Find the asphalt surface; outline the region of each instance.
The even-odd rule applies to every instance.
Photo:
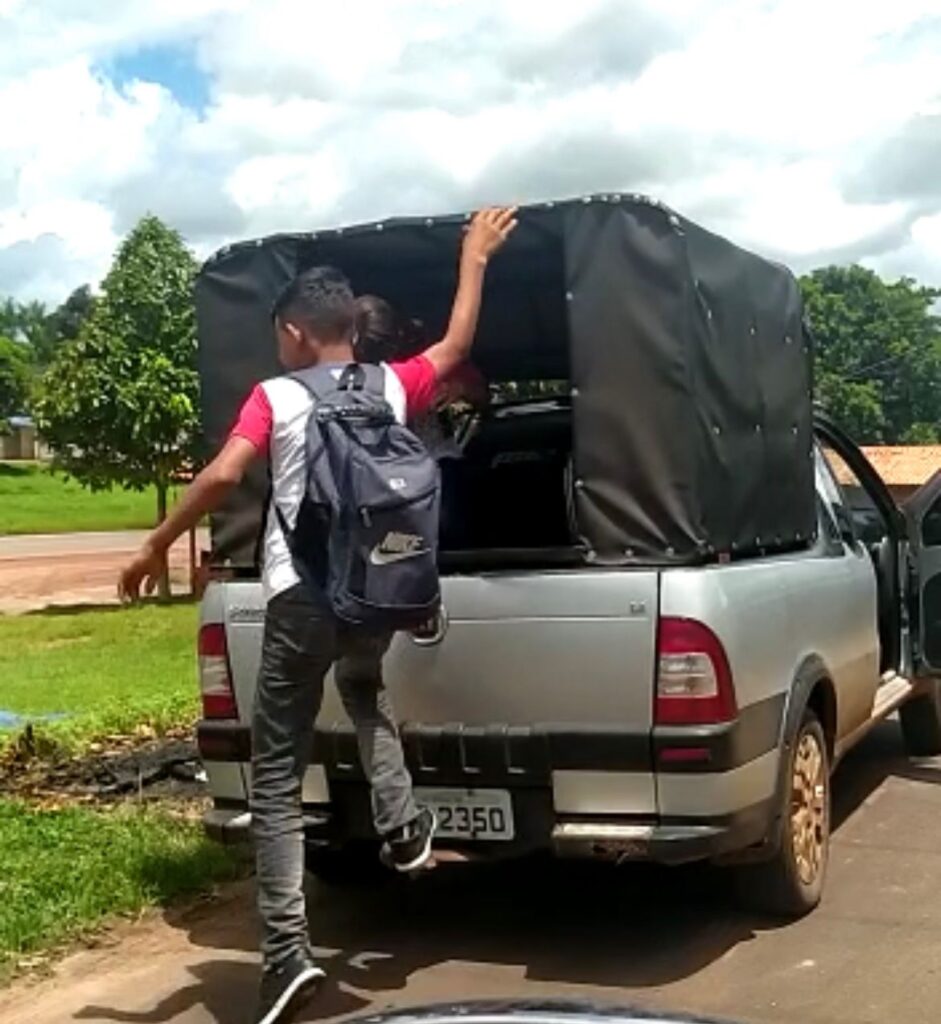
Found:
[[[30,557],[58,557],[91,553],[130,553],[136,550],[148,534],[148,530],[129,530],[131,531],[89,532],[58,534],[39,534],[0,536],[0,561]]]
[[[724,873],[706,868],[676,869],[526,862],[501,867],[443,866],[421,881],[363,890],[311,889],[312,938],[325,955],[330,981],[298,1020],[321,1020],[382,1007],[468,997],[583,996],[641,1006],[691,1011],[743,1022],[805,1022],[809,1024],[928,1024],[941,1018],[941,760],[914,764],[903,758],[896,725],[886,722],[842,766],[835,782],[836,833],[825,902],[812,916],[785,925],[732,909]],[[248,885],[231,889],[219,904],[122,926],[104,946],[69,958],[51,980],[17,986],[0,997],[0,1020],[7,1024],[60,1024],[64,1021],[206,1024],[248,1024],[257,980],[256,935]]]

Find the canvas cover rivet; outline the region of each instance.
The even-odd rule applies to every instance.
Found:
[[[573,300],[574,296],[573,292],[567,290],[566,295],[566,301],[572,302],[571,301]]]

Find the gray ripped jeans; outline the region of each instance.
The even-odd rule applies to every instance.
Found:
[[[275,963],[309,944],[303,885],[304,859],[301,795],[302,780],[311,758],[314,724],[322,702],[324,679],[332,665],[342,701],[355,727],[364,771],[371,784],[375,829],[382,836],[413,820],[417,811],[389,696],[382,683],[381,664],[391,636],[363,632],[338,622],[329,611],[315,605],[300,584],[272,598],[266,612],[261,666],[254,707],[251,805],[257,869],[258,905],[262,923],[262,950],[266,963]]]

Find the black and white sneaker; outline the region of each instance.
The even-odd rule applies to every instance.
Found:
[[[287,1020],[290,1012],[297,1008],[306,996],[310,995],[325,975],[324,971],[316,965],[307,952],[299,952],[274,965],[265,967],[262,975],[256,1024],[273,1024]]]
[[[418,816],[406,825],[387,836],[380,853],[380,858],[385,865],[401,873],[410,873],[423,868],[431,858],[433,837],[437,826],[437,819],[433,812],[426,808],[419,811]]]

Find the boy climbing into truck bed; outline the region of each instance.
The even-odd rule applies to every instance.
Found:
[[[121,573],[118,589],[122,600],[136,600],[143,584],[149,594],[166,565],[166,552],[174,540],[219,506],[258,455],[269,454],[273,495],[264,535],[263,582],[267,602],[261,667],[253,716],[252,808],[264,961],[257,1024],[274,1024],[323,976],[310,951],[303,891],[303,838],[300,794],[327,671],[335,664],[337,684],[357,731],[364,772],[371,783],[375,826],[383,841],[384,860],[399,871],[414,871],[429,862],[435,821],[432,813],[417,811],[390,702],[381,677],[381,659],[392,634],[348,625],[334,615],[325,597],[301,579],[282,523],[293,529],[306,490],[306,427],[316,402],[308,388],[318,368],[334,368],[337,379],[354,359],[355,304],[350,284],[339,270],[321,266],[303,271],[285,288],[274,305],[273,319],[281,363],[290,374],[258,384],[245,402],[226,443]],[[467,358],[475,333],[486,265],[515,227],[514,209],[484,209],[474,217],[463,241],[458,286],[447,331],[440,341],[408,360],[383,365],[385,400],[399,424],[426,411],[434,398],[437,383]]]

